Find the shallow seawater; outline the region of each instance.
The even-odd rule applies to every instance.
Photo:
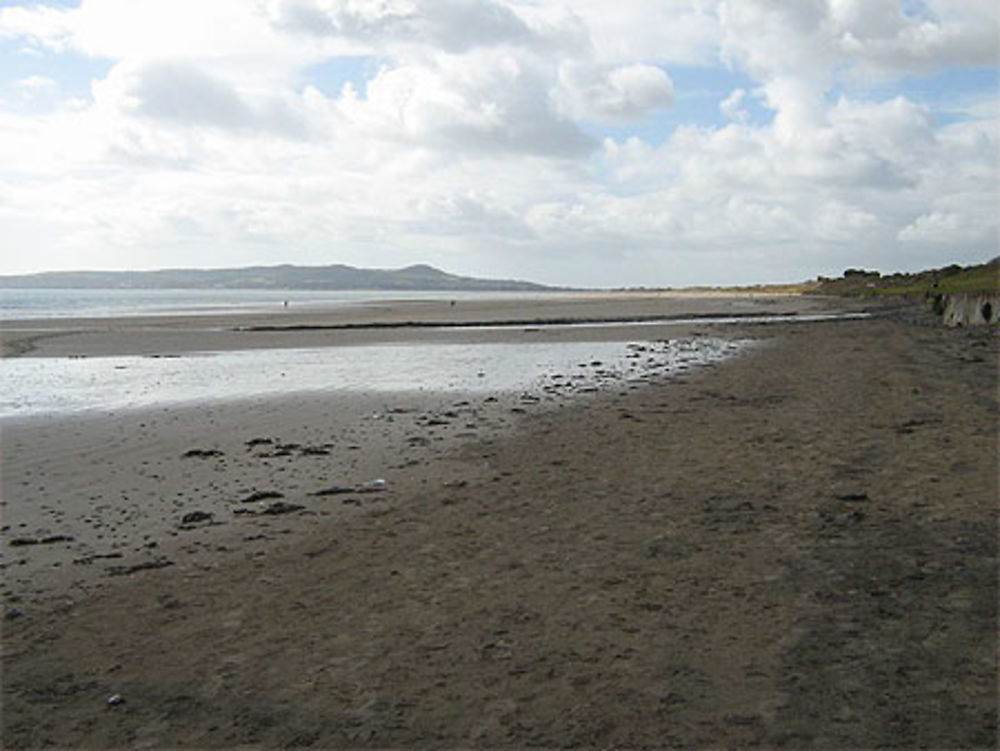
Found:
[[[298,290],[236,289],[33,289],[0,288],[0,320],[13,320],[25,318],[54,319],[70,317],[117,317],[138,315],[151,316],[178,314],[193,315],[201,314],[271,312],[283,310],[286,302],[295,310],[318,310],[388,301],[511,300],[541,299],[561,294],[550,292],[501,292],[393,290]]]
[[[88,358],[29,358],[5,359],[0,366],[0,417],[26,417],[96,410],[109,411],[306,392],[362,391],[495,392],[589,391],[605,385],[688,369],[729,358],[748,345],[743,341],[701,337],[663,342],[612,342],[377,345],[203,353],[165,357],[143,356]]]

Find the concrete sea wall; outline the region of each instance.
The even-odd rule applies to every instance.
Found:
[[[940,301],[935,300],[935,307],[942,310],[943,323],[948,326],[962,326],[992,324],[1000,323],[1000,293],[976,293],[948,294],[941,296]]]

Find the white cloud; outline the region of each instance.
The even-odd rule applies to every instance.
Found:
[[[73,33],[73,11],[44,6],[29,7],[16,7],[0,8],[0,39],[24,39],[36,45],[59,51],[65,50],[71,45]]]
[[[104,79],[94,84],[93,91],[95,101],[99,106],[116,109],[124,116],[132,115],[156,120],[168,125],[223,128],[236,131],[249,130],[262,130],[289,137],[302,137],[305,133],[306,127],[297,109],[300,105],[298,98],[273,94],[262,96],[244,95],[233,85],[191,64],[180,62],[150,62],[138,64],[120,63],[113,67]]]
[[[422,64],[400,65],[382,70],[368,83],[364,99],[348,92],[335,105],[339,122],[345,129],[388,140],[397,140],[455,155],[505,152],[546,155],[555,157],[578,156],[596,145],[578,129],[576,124],[556,111],[550,100],[545,69],[530,59],[519,59],[508,54],[484,52],[472,59],[442,54]]]
[[[719,104],[720,110],[727,119],[739,122],[744,122],[748,119],[749,115],[748,111],[742,107],[747,92],[741,88],[736,88]]]
[[[921,215],[899,232],[898,238],[904,242],[913,241],[923,242],[928,241],[934,242],[951,241],[954,237],[956,231],[962,228],[963,222],[959,214],[950,212],[939,212],[935,211],[930,213]]]
[[[780,0],[725,0],[719,9],[724,32],[723,53],[761,77],[788,75],[807,78],[829,76],[834,65],[867,73],[893,73],[922,72],[950,65],[995,66],[997,57],[997,7],[991,0],[929,0],[918,4],[919,12],[904,14],[904,4],[895,0],[803,0],[793,3]]]
[[[651,62],[691,65],[713,65],[717,63],[721,32],[717,16],[718,0],[633,0],[629,2],[608,2],[604,0],[576,0],[569,5],[584,26],[596,62],[605,65],[614,65],[636,60]]]
[[[559,81],[553,95],[561,110],[571,117],[602,122],[626,122],[643,117],[656,109],[668,108],[673,104],[674,96],[673,84],[669,76],[658,67],[642,63],[636,63],[606,70],[579,63],[565,63],[559,67]]]
[[[884,68],[893,71],[926,71],[942,65],[994,66],[997,60],[996,5],[989,0],[929,0],[922,12],[908,18],[902,14],[897,3],[884,0],[835,0],[832,4],[831,31],[841,51],[853,57],[861,67]]]
[[[332,36],[367,44],[378,50],[396,44],[424,44],[453,53],[460,53],[476,47],[504,44],[520,44],[528,42],[532,34],[525,22],[506,5],[488,0],[385,0],[378,2],[359,2],[355,0],[272,0],[268,5],[269,18],[279,27],[294,32],[303,32],[323,37]]]
[[[56,81],[50,77],[38,75],[33,75],[20,79],[15,82],[16,87],[27,91],[50,90],[57,87]]]
[[[320,60],[330,52],[316,43],[277,34],[259,4],[237,0],[169,0],[83,0],[78,8],[58,9],[46,6],[0,8],[0,38],[18,38],[36,46],[59,52],[74,52],[98,59],[135,63],[162,61],[183,61],[225,78],[265,88],[286,85],[301,67]]]
[[[888,269],[924,262],[973,260],[996,250],[998,136],[995,92],[973,92],[950,109],[976,119],[942,126],[930,105],[898,91],[878,99],[829,94],[835,82],[874,76],[888,88],[897,74],[976,64],[995,53],[996,11],[992,4],[965,0],[925,2],[911,16],[885,0],[803,0],[555,2],[520,0],[308,0],[214,1],[85,0],[79,9],[12,7],[0,10],[0,38],[107,59],[111,67],[92,87],[90,98],[27,114],[0,107],[0,229],[7,242],[33,251],[3,255],[9,271],[45,266],[230,265],[257,262],[437,263],[459,272],[522,276],[566,284],[691,283],[792,279],[860,264]],[[718,124],[684,125],[672,65],[728,66],[744,75],[711,105]],[[371,72],[336,91],[306,74],[310,66],[346,54],[372,55]],[[61,89],[38,74],[13,87],[18,92]],[[774,111],[773,123],[749,117],[749,97]]]

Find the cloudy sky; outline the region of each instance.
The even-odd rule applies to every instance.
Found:
[[[860,266],[886,271],[984,260],[998,253],[998,9],[995,0],[221,0],[96,0],[32,3],[0,2],[0,274],[60,269],[215,267],[284,263],[395,267],[424,261],[456,273],[597,286],[792,281]]]

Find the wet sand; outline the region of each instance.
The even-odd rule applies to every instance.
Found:
[[[819,314],[866,308],[866,304],[819,297],[753,294],[721,296],[666,293],[565,293],[521,300],[441,301],[413,300],[304,309],[291,308],[239,314],[140,316],[124,318],[42,319],[4,322],[0,329],[0,354],[7,357],[29,354],[36,357],[163,355],[188,352],[312,347],[401,342],[471,342],[520,341],[524,327],[542,321],[616,322],[618,326],[581,325],[568,332],[533,332],[560,340],[615,340],[645,337],[651,321],[708,316],[771,316]],[[513,322],[521,324],[492,329],[488,326]]]
[[[996,746],[997,342],[995,330],[947,330],[904,310],[866,320],[726,326],[694,325],[683,333],[758,339],[760,344],[727,364],[550,400],[441,394],[354,397],[350,405],[295,398],[242,407],[38,424],[20,449],[4,437],[4,501],[24,488],[49,505],[47,530],[57,537],[74,510],[60,507],[60,489],[105,496],[116,530],[88,527],[87,545],[121,557],[73,563],[79,540],[41,543],[45,529],[5,530],[4,745],[16,747],[312,746],[327,747],[667,746],[984,747]],[[239,503],[258,491],[281,491],[282,497]],[[185,524],[181,517],[200,508],[214,516]],[[40,346],[80,347],[70,334]],[[285,513],[261,513],[275,503],[304,506]],[[8,547],[18,535],[35,535],[39,544]]]

